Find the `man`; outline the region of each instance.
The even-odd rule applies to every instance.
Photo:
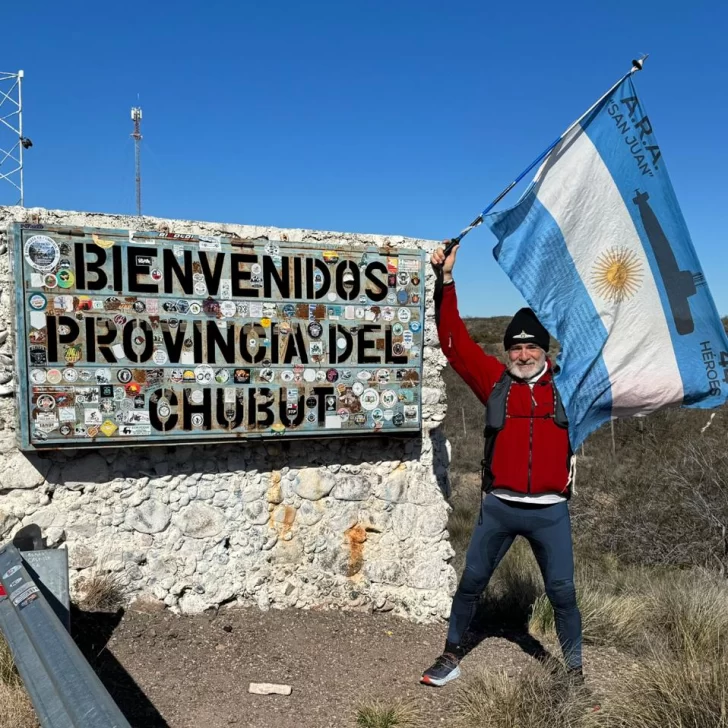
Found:
[[[581,618],[576,601],[570,519],[567,504],[570,492],[572,454],[568,437],[566,417],[554,384],[551,364],[547,358],[550,336],[529,308],[518,311],[505,331],[506,364],[487,354],[470,337],[458,312],[453,272],[458,247],[446,257],[441,247],[431,257],[432,266],[441,267],[442,279],[435,296],[440,344],[449,362],[486,407],[485,452],[482,469],[484,498],[468,550],[465,568],[453,601],[445,651],[420,679],[424,684],[440,686],[460,676],[461,641],[474,615],[479,599],[494,571],[518,534],[528,539],[543,576],[547,595],[554,609],[556,628],[568,671],[575,681],[582,682]]]

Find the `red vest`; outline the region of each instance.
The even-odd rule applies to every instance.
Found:
[[[485,452],[483,463],[483,488],[487,491],[497,488],[504,488],[523,494],[557,493],[569,497],[569,480],[571,452],[565,416],[549,368],[532,388],[525,382],[511,378],[506,374],[494,387],[486,407]]]

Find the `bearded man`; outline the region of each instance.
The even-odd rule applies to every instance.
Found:
[[[547,356],[551,337],[528,307],[516,312],[504,335],[505,363],[487,354],[470,337],[458,311],[453,272],[458,246],[446,257],[441,247],[431,257],[431,264],[441,270],[441,282],[435,294],[440,345],[449,362],[485,406],[485,450],[482,465],[482,493],[480,514],[467,552],[465,568],[453,600],[444,652],[420,679],[426,685],[440,686],[460,676],[463,636],[472,621],[479,599],[497,566],[518,535],[528,539],[544,579],[546,593],[554,609],[556,629],[569,675],[576,682],[583,682],[581,618],[576,599],[571,528],[568,504],[570,494],[572,453],[568,436],[568,424],[558,392],[554,386],[552,365]]]

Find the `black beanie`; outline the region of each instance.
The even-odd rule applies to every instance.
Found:
[[[512,346],[516,344],[535,344],[547,352],[550,344],[550,337],[548,332],[539,321],[531,308],[522,308],[515,315],[506,329],[504,337],[504,348],[507,350]]]

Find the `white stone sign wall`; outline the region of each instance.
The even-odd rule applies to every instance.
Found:
[[[439,428],[446,411],[441,370],[446,362],[438,346],[432,306],[433,277],[428,271],[428,300],[423,367],[422,437],[250,442],[202,446],[162,446],[21,454],[15,439],[14,352],[12,303],[15,286],[4,229],[12,222],[162,230],[183,234],[227,235],[278,240],[433,249],[435,242],[392,236],[360,235],[143,218],[73,212],[0,207],[0,542],[6,542],[23,524],[38,523],[51,544],[68,548],[73,581],[100,572],[113,572],[130,600],[144,596],[189,614],[228,603],[269,607],[327,607],[390,610],[421,622],[446,617],[456,578],[449,561],[453,554],[446,531],[448,508],[445,498],[449,447]]]

